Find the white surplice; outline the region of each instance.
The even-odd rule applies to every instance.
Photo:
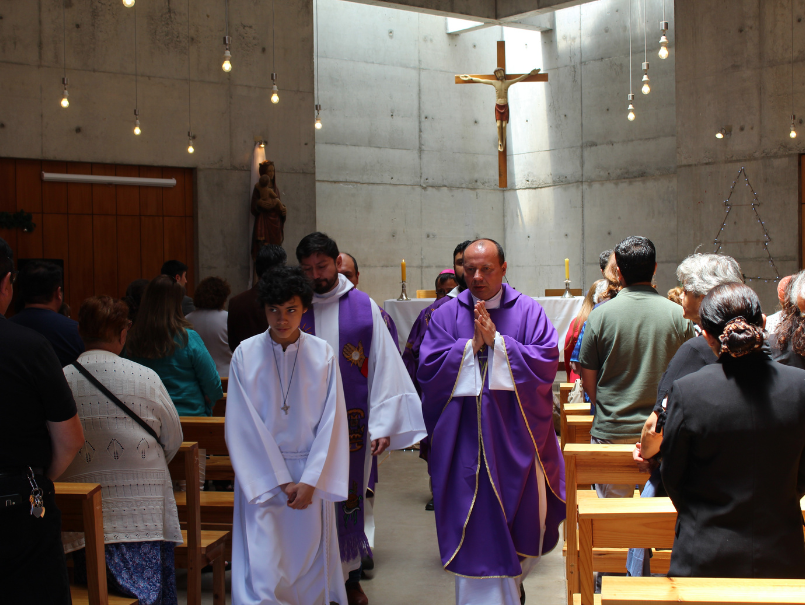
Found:
[[[520,605],[520,586],[522,582],[539,561],[540,557],[526,557],[521,562],[522,574],[515,578],[472,578],[455,575],[455,583],[456,605],[487,605],[491,603],[503,605]],[[494,346],[488,348],[486,372],[490,390],[515,391],[512,375],[502,335],[496,331]],[[482,393],[484,381],[481,371],[481,364],[473,350],[472,340],[468,340],[462,360],[462,366],[452,397],[476,397]],[[540,463],[536,467],[539,490],[540,540],[544,538],[547,510],[547,491],[545,477]],[[501,287],[496,295],[485,302],[486,310],[499,309],[503,291]],[[473,296],[473,300],[476,304],[480,299]],[[542,542],[538,550],[542,552]]]
[[[423,419],[420,399],[403,363],[397,345],[393,340],[377,305],[374,301],[370,301],[373,321],[373,333],[368,360],[368,372],[369,410],[368,427],[370,440],[390,437],[390,450],[401,449],[417,443],[427,435]],[[314,295],[313,304],[316,335],[329,343],[337,355],[341,355],[339,325],[339,299],[355,286],[343,276],[339,274],[338,284],[328,293]],[[372,462],[371,450],[367,443],[364,470],[364,482],[362,494],[366,493]],[[343,563],[345,576],[360,565],[360,558]]]
[[[285,350],[273,341],[268,331],[242,342],[234,354],[230,367],[225,429],[227,445],[236,476],[232,560],[232,605],[303,605],[346,601],[333,502],[344,501],[348,496],[349,438],[344,397],[336,357],[326,341],[304,333]],[[294,510],[287,506],[287,496],[279,486],[291,482],[303,482],[315,487],[312,504],[306,510]],[[287,414],[282,409],[284,399],[288,407]]]

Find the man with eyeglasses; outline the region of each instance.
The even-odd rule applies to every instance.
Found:
[[[55,505],[53,481],[61,475],[83,445],[83,432],[72,395],[63,373],[61,365],[49,342],[41,334],[5,319],[5,314],[12,299],[15,275],[12,250],[5,240],[0,238],[0,383],[4,386],[0,401],[0,422],[5,430],[0,445],[0,545],[0,583],[3,603],[26,603],[69,604],[71,600],[66,564],[61,539],[61,515]]]

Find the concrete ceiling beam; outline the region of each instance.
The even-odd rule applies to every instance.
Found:
[[[529,26],[528,20],[565,8],[591,2],[596,0],[348,0],[348,1],[442,16],[469,19],[495,24],[519,23],[529,29],[545,30],[542,25]]]

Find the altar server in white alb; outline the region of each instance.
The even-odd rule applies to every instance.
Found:
[[[299,269],[282,267],[264,274],[258,286],[258,301],[264,306],[270,330],[241,342],[233,356],[230,368],[225,437],[236,476],[232,565],[232,605],[298,605],[347,603],[340,560],[334,503],[348,498],[349,446],[346,409],[336,355],[326,341],[299,330],[304,311],[310,306],[313,293],[310,283]]]
[[[349,497],[336,505],[340,552],[347,581],[348,605],[365,605],[368,601],[359,584],[362,557],[372,556],[364,529],[365,496],[370,474],[372,458],[387,449],[400,449],[418,442],[426,435],[420,400],[402,361],[397,343],[392,340],[379,308],[365,293],[358,291],[348,279],[338,273],[339,251],[335,242],[325,234],[316,232],[303,238],[295,251],[302,270],[313,283],[314,295],[312,308],[306,312],[300,329],[326,340],[333,349],[338,360],[344,390],[349,428]]]

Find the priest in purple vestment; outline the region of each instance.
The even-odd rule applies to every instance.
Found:
[[[521,581],[541,557],[558,545],[560,523],[565,517],[564,463],[552,422],[552,386],[558,367],[557,333],[539,303],[502,283],[506,270],[504,252],[498,243],[484,238],[471,243],[464,252],[464,274],[469,290],[434,311],[421,348],[417,377],[423,393],[423,412],[431,443],[431,461],[438,540],[444,569],[456,574],[456,605],[490,604],[515,605],[520,602]]]

